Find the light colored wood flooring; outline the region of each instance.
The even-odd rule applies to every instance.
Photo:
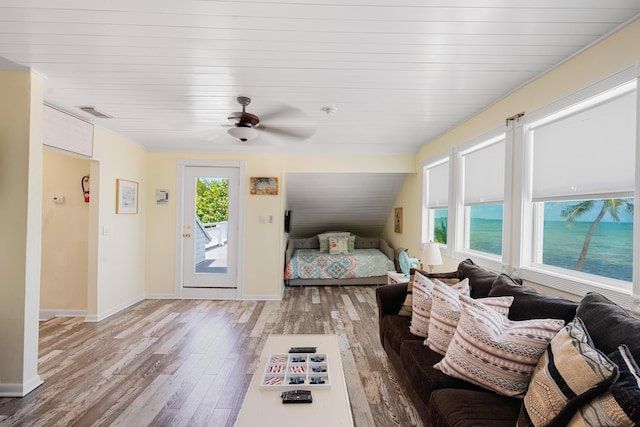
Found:
[[[271,334],[337,334],[354,418],[355,426],[422,426],[411,403],[404,395],[379,341],[375,287],[358,286],[338,287],[286,287],[283,301],[146,300],[99,323],[85,323],[79,318],[54,318],[40,324],[39,373],[45,383],[24,398],[0,398],[0,426],[233,426],[267,336]]]

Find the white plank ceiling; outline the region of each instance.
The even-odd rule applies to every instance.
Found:
[[[140,143],[147,151],[315,153],[336,154],[359,153],[414,154],[427,142],[474,115],[512,91],[638,17],[640,0],[125,0],[0,0],[0,69],[33,69],[46,77],[44,101]],[[366,236],[381,233],[404,177],[396,174],[337,175],[289,174],[286,178],[288,208],[293,209],[293,236],[307,236],[326,229],[342,229]],[[239,94],[253,98],[247,110],[261,117],[260,135],[246,144],[227,136],[229,113],[241,110],[235,99]],[[111,119],[97,119],[78,109],[90,105],[115,117]],[[332,116],[322,111],[326,106],[336,110]]]
[[[45,101],[139,142],[149,151],[245,152],[370,153],[415,153],[426,142],[475,114],[501,97],[638,16],[640,0],[266,0],[244,1],[184,0],[0,0],[0,69],[30,67],[47,77]],[[240,109],[234,98],[242,94],[254,99],[248,110],[262,117],[265,131],[249,143],[241,143],[226,135],[227,114]],[[112,115],[114,119],[97,119],[79,110],[78,106],[93,106]],[[312,136],[304,139],[266,134],[269,127]],[[335,107],[335,115],[324,114],[322,107]]]

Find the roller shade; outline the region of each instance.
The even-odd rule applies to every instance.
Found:
[[[532,196],[534,201],[597,198],[613,194],[620,196],[633,196],[634,186],[635,139],[636,129],[636,89],[576,113],[530,129],[529,140],[532,144],[533,156]]]
[[[464,205],[485,204],[492,204],[503,203],[504,199],[505,173],[505,139],[500,140],[500,141],[479,149],[462,155],[464,171]]]
[[[427,175],[427,184],[428,192],[427,196],[428,200],[427,206],[431,209],[436,208],[443,208],[448,206],[449,184],[449,159],[444,162],[431,167],[427,167],[426,171]]]

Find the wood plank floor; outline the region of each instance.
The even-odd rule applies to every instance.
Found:
[[[229,426],[233,425],[268,334],[337,334],[354,418],[355,426],[422,426],[411,403],[404,395],[379,341],[375,287],[358,286],[338,287],[287,287],[281,301],[146,300],[99,323],[85,323],[79,318],[54,318],[40,324],[39,373],[45,383],[24,398],[0,398],[0,426]]]

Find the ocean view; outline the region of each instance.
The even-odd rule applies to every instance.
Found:
[[[594,274],[626,281],[632,281],[633,247],[633,223],[627,222],[620,223],[610,222],[600,222],[592,238],[585,263],[582,272]],[[583,245],[585,236],[592,222],[578,222],[570,228],[564,221],[544,221],[543,264],[574,270]],[[502,220],[476,218],[471,220],[470,248],[476,250],[501,255]]]

